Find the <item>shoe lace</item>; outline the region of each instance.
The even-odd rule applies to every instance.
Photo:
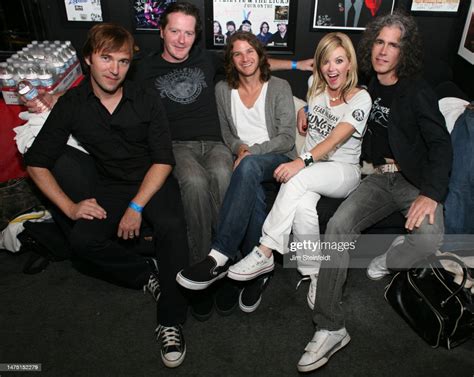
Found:
[[[157,338],[161,337],[162,347],[168,347],[173,346],[180,347],[181,343],[180,329],[179,326],[167,326],[159,325],[156,330]]]
[[[298,282],[296,286],[295,290],[299,290],[298,289],[302,282],[309,281],[311,280],[310,276],[305,276],[301,278]]]
[[[143,288],[144,293],[148,292],[152,295],[156,302],[159,298],[161,293],[160,288],[160,286],[158,278],[155,273],[152,273],[149,278],[148,282]]]

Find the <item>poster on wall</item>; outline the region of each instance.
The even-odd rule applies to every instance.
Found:
[[[291,53],[294,49],[295,27],[297,0],[215,0],[211,1],[206,1],[206,23],[205,27],[206,39],[206,47],[212,49],[220,49],[224,47],[228,38],[237,31],[247,31],[256,35],[257,37],[268,50],[278,53]]]
[[[101,0],[64,0],[64,3],[66,11],[67,21],[76,22],[102,22],[103,20],[102,9],[101,4]]]
[[[411,9],[412,12],[444,12],[455,13],[458,11],[461,0],[412,0]]]
[[[467,16],[458,52],[458,54],[464,58],[469,62],[474,65],[474,0],[470,6]]]
[[[366,25],[377,16],[388,14],[393,12],[395,0],[314,0],[314,9],[312,21],[312,30],[325,29],[364,30]]]
[[[175,2],[177,0],[163,0],[159,1],[143,0],[133,0],[133,11],[134,17],[135,29],[139,31],[160,31],[160,22],[161,16],[164,12],[168,5]]]

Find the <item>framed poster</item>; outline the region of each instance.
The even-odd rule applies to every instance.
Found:
[[[162,0],[158,1],[146,0],[133,0],[133,14],[134,20],[135,30],[140,31],[160,31],[160,22],[161,16],[164,12],[168,5],[175,2],[177,0]]]
[[[206,47],[210,49],[221,49],[225,46],[227,38],[237,31],[249,31],[256,35],[259,40],[266,46],[267,50],[273,53],[291,53],[294,51],[297,4],[297,0],[205,0],[205,28]]]
[[[464,58],[469,62],[474,65],[474,1],[472,1],[466,19],[466,21],[463,32],[460,45],[459,47],[458,54]]]
[[[452,13],[456,13],[459,9],[459,7],[461,0],[412,0],[412,2],[410,10],[413,12],[437,12],[444,13],[442,12]]]
[[[101,3],[101,0],[63,0],[64,5],[66,13],[66,18],[68,22],[102,22],[104,21]]]
[[[393,12],[394,6],[396,0],[357,0],[353,1],[349,0],[314,0],[312,23],[311,30],[326,29],[364,30],[367,24],[377,16],[388,14]]]

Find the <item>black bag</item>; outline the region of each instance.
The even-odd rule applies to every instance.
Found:
[[[457,258],[449,256],[432,256],[418,263],[411,269],[397,273],[385,290],[385,298],[400,316],[429,344],[434,348],[441,345],[450,349],[470,339],[474,333],[474,315],[473,298],[470,292],[464,287],[468,274],[467,268],[462,261]],[[444,269],[439,262],[444,259],[456,261],[462,268],[464,276],[461,285],[456,284],[452,275]]]
[[[17,237],[20,241],[22,245],[20,251],[25,252],[31,252],[30,256],[24,265],[23,272],[27,274],[33,274],[41,272],[47,267],[50,262],[67,260],[71,257],[70,245],[61,231],[55,222],[32,222],[28,221],[24,223],[24,231],[20,233]]]
[[[32,209],[41,205],[40,197],[36,189],[29,179],[25,178],[18,178],[0,183],[0,231],[7,227],[9,222],[18,216]]]

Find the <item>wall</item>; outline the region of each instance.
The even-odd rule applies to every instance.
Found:
[[[415,15],[424,41],[426,61],[425,65],[427,74],[431,81],[436,83],[451,78],[468,94],[470,98],[474,98],[474,66],[465,61],[456,54],[458,48],[466,15],[470,0],[462,0],[460,12],[453,16],[433,16]],[[40,3],[47,27],[48,39],[70,39],[79,50],[84,42],[87,29],[66,23],[56,1],[46,0],[36,0]],[[295,54],[284,56],[290,59],[299,59],[312,57],[316,46],[324,33],[310,31],[312,6],[313,0],[298,0],[298,12],[297,16]],[[107,20],[120,23],[131,30],[133,29],[130,0],[102,0],[102,2]],[[300,97],[305,97],[308,73],[298,72],[280,72],[278,75],[289,80],[296,95]],[[137,44],[145,50],[160,48],[159,33],[135,33]],[[204,19],[204,2],[209,0],[189,0],[199,7]],[[355,44],[359,41],[362,32],[350,32],[349,34]],[[398,0],[397,6],[407,9],[411,0]],[[202,37],[199,43],[204,44]]]

